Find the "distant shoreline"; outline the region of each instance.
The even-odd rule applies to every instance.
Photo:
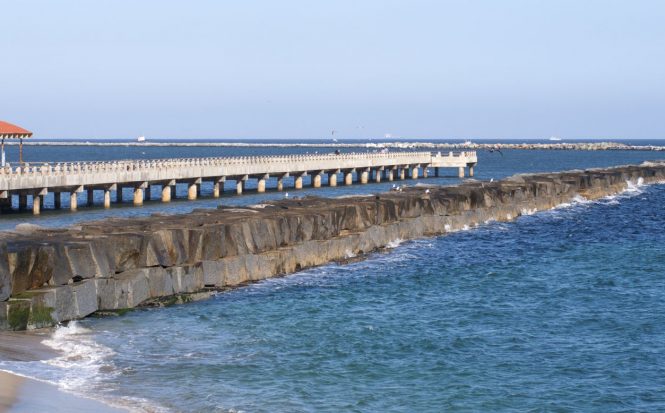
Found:
[[[665,145],[635,145],[616,142],[562,142],[540,143],[475,143],[471,142],[459,143],[445,143],[417,141],[357,142],[335,142],[331,143],[313,142],[263,142],[259,143],[245,142],[149,142],[122,141],[112,142],[78,141],[57,141],[24,141],[24,146],[53,146],[106,147],[258,147],[262,148],[275,147],[279,148],[300,147],[332,148],[397,149],[413,149],[452,150],[456,149],[515,150],[620,150],[643,151],[665,151]],[[18,145],[17,141],[5,141],[6,145]]]

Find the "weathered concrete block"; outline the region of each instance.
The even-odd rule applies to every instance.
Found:
[[[10,297],[12,291],[13,283],[13,278],[8,265],[6,244],[0,244],[0,302],[5,301]]]
[[[163,268],[159,267],[148,268],[145,274],[148,282],[149,290],[149,294],[151,298],[163,297],[172,295],[176,293],[174,286],[172,275]]]
[[[71,270],[71,279],[80,278],[85,279],[90,278],[94,278],[95,276],[102,275],[93,257],[91,248],[89,243],[78,243],[67,245],[64,251],[70,264]]]
[[[205,286],[212,286],[220,288],[224,287],[226,284],[226,279],[228,263],[231,258],[227,258],[215,261],[207,260],[201,262],[201,268],[203,275],[203,281]]]
[[[203,271],[200,264],[195,266],[173,267],[166,269],[171,276],[173,284],[174,293],[192,293],[200,290],[204,288],[204,280]]]
[[[84,280],[70,286],[73,292],[76,305],[76,318],[82,318],[98,310],[97,289],[97,285],[95,280]]]

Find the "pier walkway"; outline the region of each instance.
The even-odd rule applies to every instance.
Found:
[[[61,193],[69,194],[69,208],[74,211],[79,207],[77,194],[87,190],[87,204],[92,205],[94,201],[94,191],[103,191],[103,206],[110,208],[113,193],[116,202],[122,202],[123,188],[131,188],[133,192],[133,203],[137,206],[142,205],[145,199],[152,199],[151,190],[160,190],[162,202],[170,202],[175,194],[174,187],[178,182],[188,185],[187,198],[193,200],[200,196],[200,186],[202,182],[213,182],[213,197],[220,197],[227,182],[233,181],[236,194],[242,194],[249,179],[256,180],[257,192],[265,192],[267,178],[277,178],[277,190],[284,190],[284,178],[293,177],[294,189],[303,188],[303,177],[310,176],[311,187],[321,187],[324,174],[328,186],[337,186],[339,177],[345,185],[352,185],[355,181],[365,185],[371,180],[377,182],[420,178],[427,178],[433,168],[435,176],[439,176],[439,168],[458,168],[458,177],[464,177],[466,167],[472,177],[477,158],[475,151],[440,153],[418,152],[363,153],[271,156],[107,161],[97,162],[25,163],[0,167],[0,209],[8,210],[13,206],[12,197],[17,196],[19,209],[27,209],[28,197],[32,197],[32,211],[38,215],[43,207],[44,198],[49,192],[53,193],[55,209],[61,208]]]

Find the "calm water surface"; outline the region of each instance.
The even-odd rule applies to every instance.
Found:
[[[67,350],[67,356],[44,363],[0,363],[0,367],[53,381],[69,390],[141,408],[169,411],[328,412],[553,411],[665,411],[665,206],[665,185],[653,185],[595,202],[578,203],[523,217],[512,223],[493,223],[443,237],[401,243],[385,253],[371,254],[366,260],[347,265],[329,265],[223,293],[210,300],[162,309],[137,310],[121,317],[83,320],[57,330],[49,345]],[[481,178],[499,178],[516,172],[554,170],[631,163],[655,158],[657,154],[601,152],[512,152],[501,155],[483,153],[478,170]],[[378,190],[383,187],[369,185],[351,190]],[[221,202],[240,201],[245,197],[228,197]],[[456,178],[442,178],[441,182],[457,183]]]

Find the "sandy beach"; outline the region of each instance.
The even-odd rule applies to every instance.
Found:
[[[64,392],[54,385],[24,377],[0,369],[0,413],[83,412],[108,413],[126,412],[127,410],[116,408],[95,400],[89,399]],[[51,329],[29,332],[0,332],[0,360],[5,361],[24,362],[42,360],[59,355],[56,351],[40,343],[50,335]]]

